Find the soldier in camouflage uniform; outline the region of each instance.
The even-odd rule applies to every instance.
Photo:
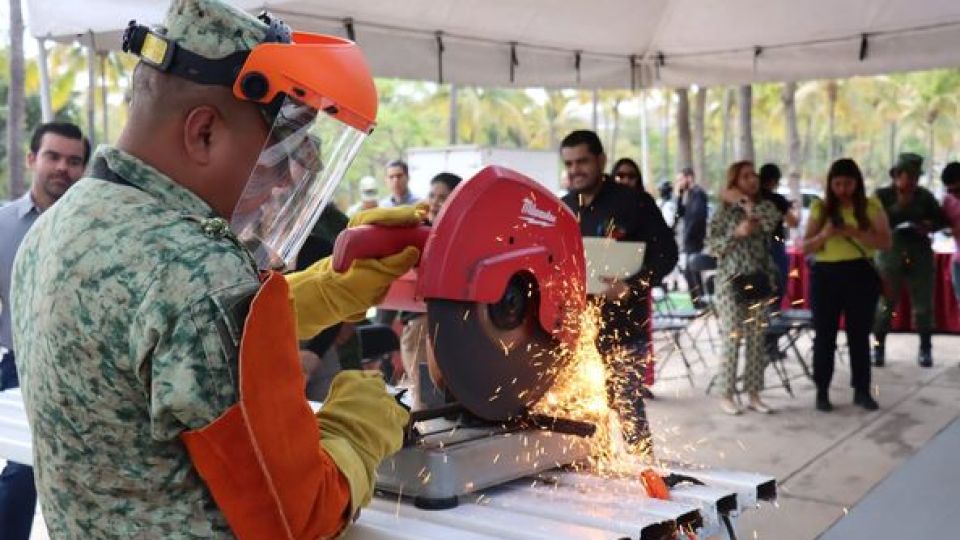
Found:
[[[257,365],[260,373],[276,364],[285,369],[281,378],[245,380],[238,375],[252,359],[244,356],[255,309],[268,285],[284,295],[265,318],[290,319],[289,287],[299,336],[313,335],[322,327],[367,309],[419,257],[415,247],[385,259],[356,261],[348,273],[334,274],[325,260],[287,280],[275,273],[261,285],[261,270],[229,224],[266,139],[271,120],[262,108],[233,94],[230,81],[197,83],[183,66],[158,67],[143,60],[134,74],[130,120],[116,146],[98,148],[90,170],[55,207],[42,215],[26,237],[13,267],[14,333],[26,409],[32,427],[37,486],[50,535],[55,538],[296,537],[329,536],[338,533],[371,497],[374,471],[380,459],[399,448],[407,415],[384,390],[383,380],[354,371],[336,378],[327,403],[314,420],[304,399],[293,332]],[[167,46],[179,47],[177,58],[217,64],[248,55],[274,30],[267,19],[256,19],[217,0],[174,0],[165,21]],[[292,427],[282,437],[284,453],[278,457],[257,430],[244,392],[253,383],[276,409],[277,428]],[[420,219],[411,208],[360,220],[409,225]],[[360,72],[374,87],[364,65]]]
[[[877,264],[886,286],[878,304],[874,327],[875,342],[873,352],[875,366],[882,367],[885,362],[885,340],[895,306],[905,281],[910,294],[915,329],[920,337],[918,362],[921,367],[932,367],[931,335],[933,328],[933,284],[935,277],[934,257],[929,234],[946,226],[946,222],[936,198],[926,189],[917,185],[922,169],[923,158],[917,154],[903,153],[891,171],[892,185],[878,189],[876,195],[886,211],[893,234],[893,245],[890,250],[879,252],[876,257]]]

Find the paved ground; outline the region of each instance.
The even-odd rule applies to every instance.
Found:
[[[763,538],[783,540],[816,538],[860,500],[870,489],[911,456],[960,413],[960,336],[936,336],[934,340],[935,368],[922,370],[916,365],[917,337],[912,335],[891,335],[888,339],[888,367],[872,371],[881,411],[870,413],[852,405],[847,360],[839,360],[831,394],[835,410],[831,413],[820,413],[813,408],[815,390],[804,376],[792,354],[786,362],[796,397],[791,397],[781,388],[770,388],[764,392],[764,399],[778,410],[776,414],[767,416],[749,412],[736,418],[723,414],[716,406],[715,397],[706,397],[703,391],[719,359],[710,353],[709,343],[701,340],[698,346],[705,352],[707,366],[694,363],[696,389],[686,379],[661,382],[653,388],[659,397],[648,406],[655,433],[660,434],[662,454],[674,453],[702,464],[761,472],[775,476],[780,484],[780,498],[776,506],[765,505],[759,512],[748,512],[737,523],[741,538]],[[670,358],[666,375],[679,375],[684,371],[678,357]],[[799,346],[809,364],[809,339],[802,340]],[[771,386],[779,382],[773,370],[767,369],[767,384]]]
[[[648,406],[661,457],[678,457],[713,466],[756,471],[776,476],[780,483],[780,498],[776,506],[765,505],[757,511],[747,512],[737,523],[741,539],[808,540],[816,537],[838,519],[874,486],[960,414],[960,336],[938,336],[934,338],[935,368],[923,370],[917,367],[915,360],[918,339],[911,335],[891,335],[888,344],[888,368],[873,370],[881,411],[869,413],[851,405],[852,391],[846,387],[849,374],[845,360],[839,361],[832,392],[835,411],[826,415],[813,410],[814,390],[792,356],[786,361],[796,397],[791,397],[781,388],[766,389],[763,397],[779,411],[768,416],[751,413],[731,418],[718,410],[715,397],[703,393],[718,361],[705,338],[697,341],[704,354],[706,363],[694,362],[694,388],[685,378],[659,382],[653,389],[659,397]],[[666,367],[666,377],[684,374],[679,357],[672,357]],[[33,538],[47,539],[46,532],[38,516]],[[804,357],[809,364],[809,340],[799,342]],[[779,381],[774,372],[768,369],[767,382],[771,387]]]

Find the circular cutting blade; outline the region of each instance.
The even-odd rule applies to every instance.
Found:
[[[563,356],[557,352],[558,343],[543,330],[537,319],[538,299],[531,278],[516,275],[508,286],[503,298],[496,305],[433,299],[427,300],[428,331],[433,350],[433,359],[448,390],[470,412],[487,420],[502,421],[522,414],[548,390],[563,362]]]

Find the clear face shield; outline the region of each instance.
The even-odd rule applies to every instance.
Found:
[[[255,258],[260,269],[288,270],[294,268],[297,254],[359,149],[367,134],[344,123],[323,112],[287,97],[280,108],[255,167],[234,210],[231,227]]]

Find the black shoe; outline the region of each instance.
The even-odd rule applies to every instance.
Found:
[[[645,400],[654,400],[655,396],[650,389],[645,386],[642,386],[640,390],[641,397]]]
[[[932,354],[930,350],[923,350],[921,349],[919,353],[918,359],[918,363],[920,367],[925,368],[929,368],[933,366]]]
[[[829,412],[833,410],[833,407],[829,399],[829,392],[824,392],[818,391],[816,398],[816,409],[823,412]]]
[[[859,389],[855,391],[853,402],[866,410],[871,411],[879,410],[879,405],[872,397],[868,391]]]
[[[875,346],[873,348],[873,365],[876,367],[883,367],[885,364],[885,350],[883,347]]]

